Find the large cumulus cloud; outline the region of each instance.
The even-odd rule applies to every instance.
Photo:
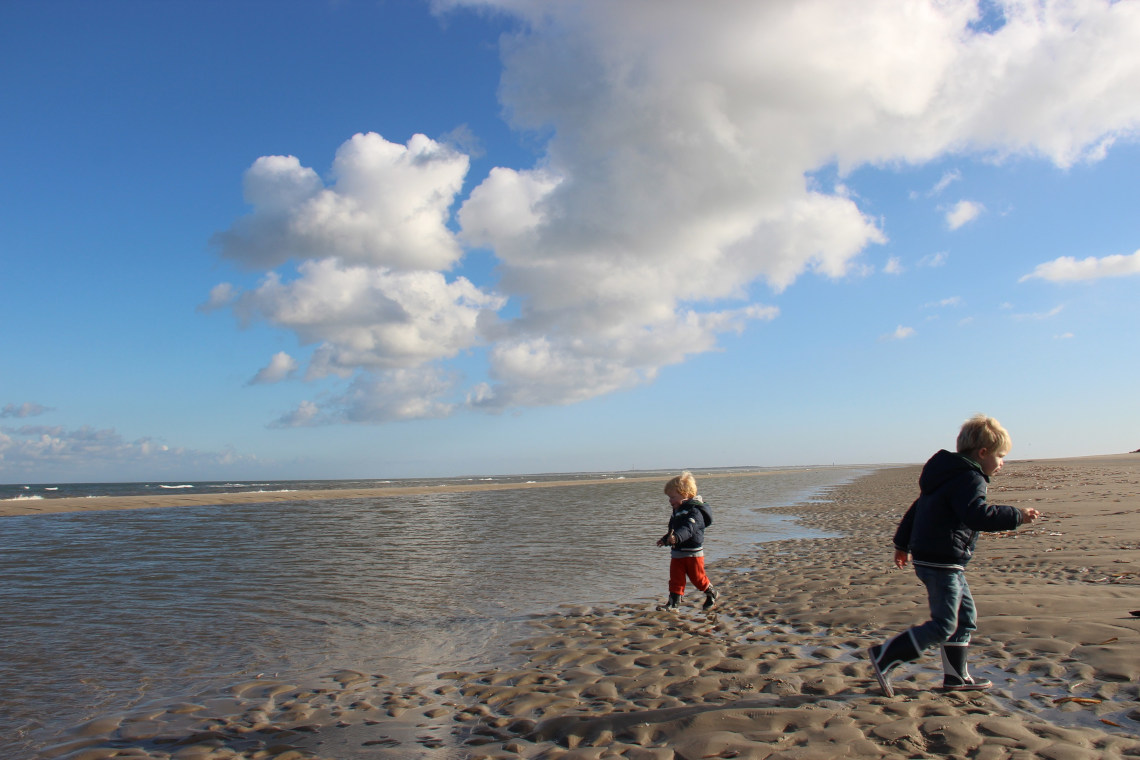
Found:
[[[776,307],[756,300],[757,285],[771,298],[807,276],[844,277],[868,247],[884,240],[883,226],[840,186],[823,187],[810,179],[821,169],[926,162],[954,153],[1039,156],[1061,166],[1100,159],[1115,140],[1134,137],[1139,125],[1140,3],[1099,0],[866,0],[787,0],[754,4],[722,0],[439,0],[437,10],[473,5],[513,15],[520,31],[503,39],[500,98],[513,127],[546,137],[534,166],[499,167],[471,179],[465,155],[420,135],[400,146],[374,134],[353,136],[338,152],[328,184],[294,157],[262,157],[246,174],[246,196],[254,210],[216,238],[224,256],[267,273],[260,286],[244,293],[222,284],[211,297],[247,320],[258,319],[295,331],[303,344],[315,344],[306,376],[354,375],[351,386],[321,407],[308,401],[279,424],[402,419],[445,415],[458,408],[571,403],[652,380],[662,368],[716,347],[718,334],[777,317]],[[495,282],[475,284],[447,274],[469,247],[489,250],[497,263]],[[445,367],[448,359],[486,345],[484,377],[461,376]],[[293,261],[295,277],[275,271]]]

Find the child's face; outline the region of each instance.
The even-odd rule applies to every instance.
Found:
[[[1004,462],[1004,458],[1008,452],[997,453],[984,447],[978,451],[979,464],[987,477],[995,475],[1003,466]]]
[[[679,494],[671,491],[666,493],[672,508],[675,509],[685,501],[685,498]]]

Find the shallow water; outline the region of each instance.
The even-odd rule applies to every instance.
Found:
[[[565,605],[664,597],[669,552],[653,545],[664,529],[670,508],[657,483],[615,480],[606,483],[508,491],[433,494],[399,499],[355,499],[61,514],[0,519],[0,745],[9,757],[49,743],[80,722],[149,703],[169,704],[264,673],[298,680],[344,668],[408,679],[419,672],[485,664],[522,632],[525,618]],[[715,519],[705,538],[711,577],[716,578],[716,559],[745,552],[761,541],[817,534],[763,508],[801,502],[866,471],[830,468],[699,480]]]

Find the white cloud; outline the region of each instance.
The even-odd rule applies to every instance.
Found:
[[[482,292],[463,277],[448,282],[442,273],[426,271],[399,272],[381,268],[342,265],[336,258],[302,263],[297,280],[285,283],[277,273],[270,273],[256,289],[239,295],[233,309],[245,321],[260,319],[295,332],[304,344],[320,343],[307,369],[310,378],[331,374],[350,375],[354,370],[411,367],[451,356],[480,342],[478,324],[481,314],[502,308],[503,298]]]
[[[1063,333],[1053,336],[1059,340],[1066,340],[1071,339],[1075,337],[1072,332]]]
[[[930,302],[924,305],[924,308],[943,308],[957,306],[961,305],[961,298],[957,296],[953,296],[934,302]]]
[[[655,324],[626,326],[616,325],[587,339],[580,335],[572,338],[535,337],[500,341],[491,352],[491,374],[498,384],[481,386],[468,398],[474,407],[500,409],[515,406],[575,403],[603,394],[632,387],[653,380],[661,366],[682,362],[689,356],[714,349],[716,334],[727,331],[741,332],[750,320],[773,320],[779,312],[773,307],[751,306],[741,309],[715,313],[684,312]]]
[[[355,378],[345,393],[320,404],[305,400],[295,409],[271,423],[270,427],[297,427],[349,423],[366,423],[373,424],[415,419],[428,419],[448,416],[454,410],[454,404],[441,400],[454,390],[454,380],[442,376],[430,368],[391,370],[379,373],[363,373]]]
[[[664,367],[716,348],[718,334],[776,313],[751,297],[757,283],[778,294],[807,274],[838,278],[866,271],[859,255],[886,235],[844,187],[843,179],[857,166],[917,164],[963,154],[1044,156],[1061,166],[1101,157],[1114,140],[1134,136],[1140,126],[1140,58],[1131,52],[1140,33],[1140,3],[1099,0],[1001,1],[1004,22],[981,31],[975,0],[805,0],[793,3],[669,0],[435,0],[437,9],[466,5],[497,9],[520,19],[516,32],[503,37],[500,97],[512,125],[547,139],[534,166],[493,168],[485,177],[468,178],[469,161],[458,148],[417,135],[401,146],[374,134],[355,136],[338,151],[329,185],[293,156],[259,158],[245,177],[251,212],[215,238],[224,256],[266,273],[261,285],[243,294],[223,286],[209,302],[293,331],[305,345],[316,345],[306,375],[354,377],[350,390],[319,408],[308,420],[383,420],[446,414],[466,398],[475,407],[569,403],[649,381]],[[442,276],[463,254],[460,244],[485,248],[495,260],[494,294],[460,278]],[[441,363],[480,343],[487,345],[488,374],[462,389]],[[982,212],[982,205],[964,200],[946,218],[955,230]],[[399,377],[420,372],[435,379],[415,395]],[[830,191],[815,186],[812,178],[835,167],[839,176]],[[930,191],[940,193],[959,177],[951,170]],[[289,261],[299,269],[296,280],[274,270]],[[946,253],[924,257],[919,266],[940,266]],[[471,145],[473,136],[461,133],[450,142]],[[473,188],[465,200],[459,195],[466,179]]]
[[[1013,318],[1020,321],[1031,320],[1037,321],[1049,319],[1054,317],[1061,313],[1063,309],[1063,305],[1059,305],[1046,312],[1027,313],[1017,314],[1013,315]]]
[[[19,405],[11,403],[5,405],[0,411],[0,418],[25,418],[39,416],[54,410],[34,402],[25,402]]]
[[[257,458],[239,454],[233,451],[209,452],[170,446],[150,437],[128,440],[113,429],[98,429],[86,426],[71,430],[60,426],[28,426],[16,428],[0,428],[0,472],[10,478],[17,475],[23,480],[33,473],[43,479],[60,479],[79,480],[112,470],[125,473],[169,474],[178,477],[187,472],[217,471],[221,468],[245,469],[258,462]]]
[[[292,260],[335,257],[343,261],[405,270],[450,268],[461,256],[461,250],[447,226],[449,209],[461,187],[470,162],[467,156],[422,135],[414,135],[404,147],[387,141],[377,133],[357,134],[338,149],[333,166],[334,184],[327,189],[317,174],[292,156],[268,156],[257,159],[245,175],[245,196],[253,211],[213,238],[223,255],[251,268],[271,268]]]
[[[317,423],[320,410],[316,403],[306,400],[302,400],[296,409],[283,415],[277,420],[270,424],[269,427],[284,428],[312,426]]]
[[[980,216],[985,210],[984,205],[973,201],[965,200],[961,200],[946,212],[945,218],[948,228],[952,230],[956,230]]]
[[[1101,258],[1090,257],[1080,260],[1070,257],[1060,257],[1052,261],[1038,265],[1033,272],[1020,278],[1021,282],[1035,278],[1058,282],[1099,279],[1113,277],[1122,277],[1140,274],[1140,249],[1130,255],[1112,255]]]
[[[933,254],[929,254],[921,258],[919,262],[919,266],[934,268],[940,267],[944,265],[948,258],[948,252],[938,252]]]
[[[906,326],[899,325],[893,332],[882,336],[881,340],[903,340],[914,336],[917,332],[913,328]]]
[[[269,384],[279,382],[294,375],[299,366],[296,360],[285,352],[278,352],[271,359],[269,364],[263,368],[251,379],[250,384]]]
[[[929,196],[935,196],[940,194],[951,184],[961,179],[961,173],[957,170],[945,172],[940,179],[931,189],[927,194]]]
[[[904,270],[904,269],[899,258],[895,257],[890,257],[883,268],[883,272],[887,274],[901,274]]]

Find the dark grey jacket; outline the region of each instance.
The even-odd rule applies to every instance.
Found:
[[[1021,522],[1021,513],[1013,506],[991,505],[986,502],[988,478],[977,463],[962,455],[941,450],[928,460],[919,478],[920,495],[903,517],[895,533],[894,542],[896,549],[909,551],[915,564],[963,570],[972,557],[979,533],[1017,529]]]

